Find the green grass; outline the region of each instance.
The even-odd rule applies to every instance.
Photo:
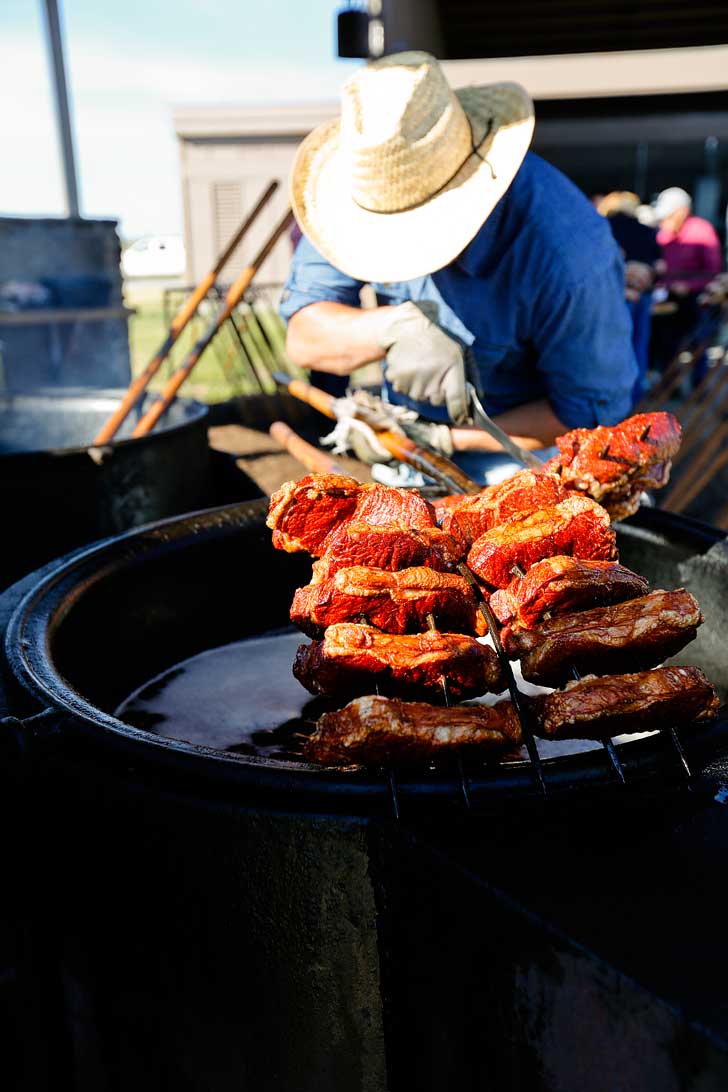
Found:
[[[285,355],[285,329],[276,311],[262,305],[256,305],[257,319],[245,305],[236,313],[236,320],[246,351],[242,350],[230,323],[226,323],[208,347],[181,390],[181,395],[207,402],[217,402],[236,396],[259,392],[260,386],[255,375],[256,369],[265,391],[274,392],[275,384],[270,377],[270,370],[278,368],[298,374]],[[130,302],[136,312],[129,318],[129,335],[132,373],[135,377],[142,371],[163,342],[168,331],[163,309],[163,298],[161,292],[141,294]],[[190,321],[150,385],[150,390],[159,391],[196,341],[203,333],[215,313],[216,305],[205,300],[195,317]],[[176,307],[182,297],[174,296]]]
[[[230,324],[226,323],[210,344],[180,391],[180,395],[208,403],[224,401],[232,397],[260,392],[261,385],[266,392],[273,393],[277,388],[270,376],[271,371],[277,369],[305,379],[307,374],[288,360],[285,351],[285,325],[276,311],[262,302],[255,304],[255,316],[244,303],[236,313],[236,320],[245,348],[243,352]],[[127,284],[126,303],[136,311],[129,319],[129,337],[132,373],[134,377],[140,374],[165,340],[173,311],[165,318],[162,289],[151,286]],[[173,349],[150,384],[151,391],[159,391],[212,320],[218,305],[206,300],[180,336]],[[358,369],[351,377],[351,386],[376,385],[382,376],[379,364],[371,364]],[[183,297],[177,292],[172,298],[172,307],[179,308]]]

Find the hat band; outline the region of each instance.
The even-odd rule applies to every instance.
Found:
[[[393,209],[382,210],[370,208],[352,195],[353,202],[364,211],[384,215],[394,215],[413,210],[426,204],[449,186],[465,166],[470,158],[474,155],[487,164],[491,172],[492,180],[496,180],[496,175],[490,162],[478,150],[490,135],[493,125],[493,118],[489,117],[486,130],[478,144],[474,142],[472,134],[472,125],[469,118],[467,118],[471,133],[471,148],[450,176],[436,189],[423,198],[411,204]]]

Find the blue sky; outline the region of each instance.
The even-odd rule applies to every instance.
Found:
[[[118,217],[125,238],[149,232],[181,231],[181,203],[177,151],[170,115],[175,105],[213,103],[263,103],[337,100],[339,87],[356,64],[335,58],[334,0],[87,0],[61,0],[67,65],[74,122],[82,214]],[[0,0],[0,214],[63,214],[63,191],[40,0]]]

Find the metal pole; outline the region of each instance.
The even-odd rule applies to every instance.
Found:
[[[78,218],[80,214],[73,140],[63,53],[62,34],[57,0],[44,0],[46,30],[52,71],[59,136],[62,156],[67,209],[70,217]]]

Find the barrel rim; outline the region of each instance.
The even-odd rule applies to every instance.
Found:
[[[84,736],[137,762],[174,769],[278,796],[288,807],[293,799],[348,812],[387,807],[392,792],[386,774],[369,770],[349,773],[302,763],[238,754],[161,736],[139,729],[101,710],[65,681],[52,661],[46,635],[70,597],[80,595],[112,569],[142,563],[144,558],[184,549],[193,535],[227,536],[238,534],[243,526],[264,519],[269,500],[262,498],[171,517],[118,535],[77,552],[29,588],[10,617],[5,638],[5,657],[16,680],[42,704],[73,720]],[[542,760],[551,796],[559,798],[610,787],[610,769],[598,750]],[[468,780],[472,798],[488,798],[491,803],[539,797],[528,760],[509,762]],[[710,525],[655,508],[642,508],[630,523],[639,530],[685,538],[701,553],[726,535]],[[439,773],[430,779],[404,773],[398,775],[398,793],[412,804],[452,803],[461,793],[460,779]],[[665,774],[655,736],[619,745],[618,750],[626,772],[640,785]],[[710,754],[726,746],[728,712],[724,706],[717,720],[693,732],[685,745]]]
[[[160,420],[159,426],[144,436],[135,438],[130,436],[114,439],[101,445],[85,444],[40,447],[15,451],[0,451],[0,459],[28,460],[49,455],[56,456],[88,455],[89,451],[126,448],[141,441],[154,442],[199,424],[208,418],[211,409],[208,405],[195,399],[181,397],[175,399],[174,405],[182,406],[186,412],[184,418],[172,424],[165,424],[166,413]],[[44,400],[91,402],[95,400],[108,401],[108,416],[112,413],[127,392],[125,388],[69,388],[38,388],[30,392],[20,391],[16,392],[8,391],[0,393],[0,413],[11,408],[13,403],[31,402],[37,404]],[[153,396],[147,391],[139,398],[142,406]]]

